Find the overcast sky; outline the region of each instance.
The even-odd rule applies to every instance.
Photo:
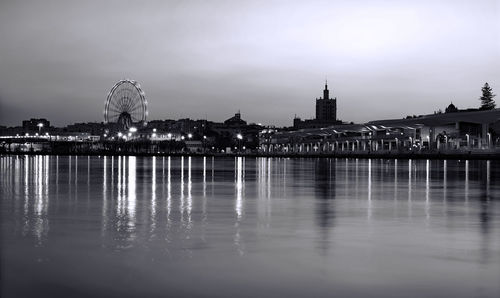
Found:
[[[57,126],[75,122],[102,121],[105,97],[114,83],[123,78],[137,79],[145,91],[149,106],[149,119],[175,119],[184,117],[222,121],[240,110],[244,119],[250,122],[277,125],[291,125],[294,114],[306,118],[314,118],[315,98],[320,96],[327,76],[332,95],[338,97],[338,118],[347,121],[361,122],[376,119],[399,118],[409,114],[425,114],[444,108],[452,101],[460,108],[478,106],[481,86],[488,81],[496,94],[500,94],[500,0],[384,1],[371,0],[319,1],[88,1],[49,0],[39,1],[1,0],[0,5],[0,124],[15,125],[30,117],[46,117]]]

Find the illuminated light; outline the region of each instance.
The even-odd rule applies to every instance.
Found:
[[[122,137],[124,135],[120,132],[118,132],[118,137]]]
[[[26,133],[25,136],[28,137],[29,135],[29,133]]]
[[[135,127],[131,127],[129,128],[129,132],[133,133],[131,132],[137,132],[137,128]]]
[[[132,135],[132,133],[130,131],[128,134],[128,137],[131,137]]]
[[[38,133],[35,133],[35,136],[38,136]]]
[[[237,138],[240,140],[244,138],[243,137],[241,134],[237,134]]]
[[[107,134],[104,134],[104,137],[107,137]]]
[[[42,123],[38,123],[37,126],[41,128],[42,127],[45,125]]]
[[[47,136],[50,134],[47,132],[44,134]]]
[[[154,138],[156,138],[157,134],[155,133],[153,133],[152,136]]]
[[[172,136],[171,132],[170,134],[169,132],[167,135],[168,138],[171,138]]]
[[[208,138],[204,135],[203,138],[204,139]]]
[[[127,139],[127,138],[124,134],[122,138],[125,140]]]
[[[181,136],[181,140],[184,140],[186,138],[183,136]]]
[[[188,135],[188,139],[189,137],[191,139],[193,136],[190,132]]]
[[[153,132],[156,132],[158,130],[155,128],[154,127]]]

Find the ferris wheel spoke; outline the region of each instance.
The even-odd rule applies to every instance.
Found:
[[[131,98],[127,106],[127,108],[130,112],[131,111],[135,103],[134,99]]]
[[[133,109],[131,109],[131,112],[135,112],[140,110],[142,107],[141,105],[135,105]]]
[[[126,110],[127,103],[128,101],[128,99],[129,98],[126,97],[122,98],[122,100],[121,105],[122,109]]]
[[[117,108],[115,109],[121,110],[122,108],[122,98],[119,98],[113,105]]]
[[[112,106],[117,109],[119,109],[119,108],[116,102],[112,100],[112,101],[109,102],[109,106],[107,107]]]
[[[107,113],[112,112],[112,115],[117,115],[121,114],[121,111],[120,111],[113,109],[109,109],[109,112]]]
[[[137,108],[142,106],[142,102],[140,101],[136,101],[131,108],[131,110],[136,110]]]
[[[120,111],[119,107],[115,104],[113,103],[108,106],[108,110],[119,111]]]
[[[130,111],[130,107],[132,103],[132,99],[129,97],[128,97],[124,105],[124,110],[129,111]]]
[[[107,109],[108,115],[111,111],[111,113],[115,113],[120,114],[121,112],[121,111],[114,107],[110,107],[112,106],[108,107],[108,111]]]
[[[136,112],[135,112],[132,114],[135,119],[137,120],[135,121],[139,121],[142,120],[142,113]]]
[[[134,110],[133,109],[138,102],[139,102],[138,96],[137,92],[131,99],[131,100],[129,108],[130,110]]]

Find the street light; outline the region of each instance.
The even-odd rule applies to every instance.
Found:
[[[238,133],[236,137],[237,137],[238,141],[238,151],[240,147],[240,143],[243,138],[244,137],[240,134],[242,133]]]
[[[41,132],[41,128],[45,125],[42,123],[38,123],[37,125],[39,129],[39,134]]]
[[[189,140],[190,139],[194,136],[190,133],[188,135]]]

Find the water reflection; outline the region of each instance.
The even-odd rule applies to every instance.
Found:
[[[108,177],[107,173],[108,169],[107,164],[108,157],[104,155],[103,160],[103,179],[102,189],[103,187],[102,194],[103,199],[102,210],[102,222],[103,220],[101,232],[102,236],[103,238],[104,236],[108,226],[108,215],[107,217],[108,209]]]
[[[136,185],[137,181],[136,176],[136,157],[132,156],[126,157],[119,156],[117,162],[117,176],[116,193],[117,193],[114,211],[113,225],[115,230],[116,235],[114,236],[117,241],[116,245],[111,245],[119,249],[125,249],[131,246],[136,237],[136,194]],[[103,219],[102,223],[107,223],[109,219]]]
[[[235,210],[237,219],[235,224],[236,230],[234,238],[234,242],[237,248],[239,254],[242,255],[245,253],[245,249],[243,243],[240,227],[244,211],[243,205],[244,183],[244,157],[237,157],[235,162],[236,166],[235,171],[235,181],[236,195]]]
[[[444,160],[443,163],[443,201],[446,202],[447,194],[447,175],[447,160]]]
[[[257,158],[257,182],[256,186],[257,190],[257,207],[258,219],[259,223],[265,226],[265,227],[269,227],[270,223],[272,208],[270,197],[271,193],[270,178],[270,170],[271,168],[269,164],[272,159],[266,158]]]
[[[314,181],[316,185],[315,187],[318,192],[315,210],[315,216],[318,228],[319,237],[318,238],[318,247],[322,255],[325,256],[330,248],[330,237],[331,229],[334,225],[335,215],[335,208],[334,201],[336,197],[336,188],[335,183],[337,178],[338,172],[331,169],[337,167],[337,159],[333,160],[332,159],[324,160],[318,159],[315,163]],[[344,195],[348,196],[347,188],[348,182],[348,171],[345,171],[348,166],[346,162],[344,171],[345,179],[344,181],[342,178],[338,179],[344,183],[343,187],[345,191]]]
[[[238,221],[241,220],[241,219],[243,212],[242,196],[243,190],[243,157],[237,157],[236,164],[235,178],[236,194],[236,200],[235,209]]]
[[[430,218],[430,204],[429,200],[430,184],[430,161],[428,158],[426,161],[426,172],[425,191],[425,208],[426,220],[427,224]]]
[[[152,237],[154,235],[156,227],[157,215],[156,206],[157,208],[157,199],[156,192],[157,194],[156,179],[156,157],[154,156],[152,157],[151,174],[151,230],[150,232]]]
[[[469,197],[469,162],[467,159],[465,162],[465,189],[464,193],[465,197],[465,200],[468,201]]]
[[[170,222],[171,204],[171,157],[168,157],[167,174],[167,217],[169,224]]]
[[[106,267],[124,268],[123,263],[132,266],[152,283],[152,292],[178,283],[184,286],[184,277],[171,281],[171,275],[157,283],[153,277],[165,276],[165,272],[175,272],[191,278],[195,267],[223,268],[230,273],[222,278],[230,284],[237,276],[227,263],[235,264],[242,278],[254,278],[265,263],[271,264],[280,280],[293,281],[288,269],[299,264],[301,269],[293,273],[302,278],[329,279],[341,276],[368,283],[373,281],[373,271],[377,271],[387,286],[385,278],[404,284],[408,267],[417,276],[426,276],[432,269],[439,273],[416,281],[437,287],[450,281],[442,276],[461,282],[454,287],[467,285],[467,280],[481,281],[481,289],[490,294],[493,290],[491,280],[498,276],[500,243],[499,231],[500,163],[496,161],[329,159],[219,158],[207,157],[93,157],[21,156],[0,158],[2,182],[0,192],[2,203],[2,249],[6,257],[30,260],[31,254],[62,267],[71,260],[76,266],[96,268],[88,275],[93,281],[123,274]],[[32,280],[41,280],[39,275],[27,281],[27,286],[33,286]],[[364,268],[369,274],[359,273],[356,268]],[[26,274],[38,274],[36,270],[25,270]],[[219,286],[214,277],[204,276]],[[262,262],[252,267],[248,261]]]

